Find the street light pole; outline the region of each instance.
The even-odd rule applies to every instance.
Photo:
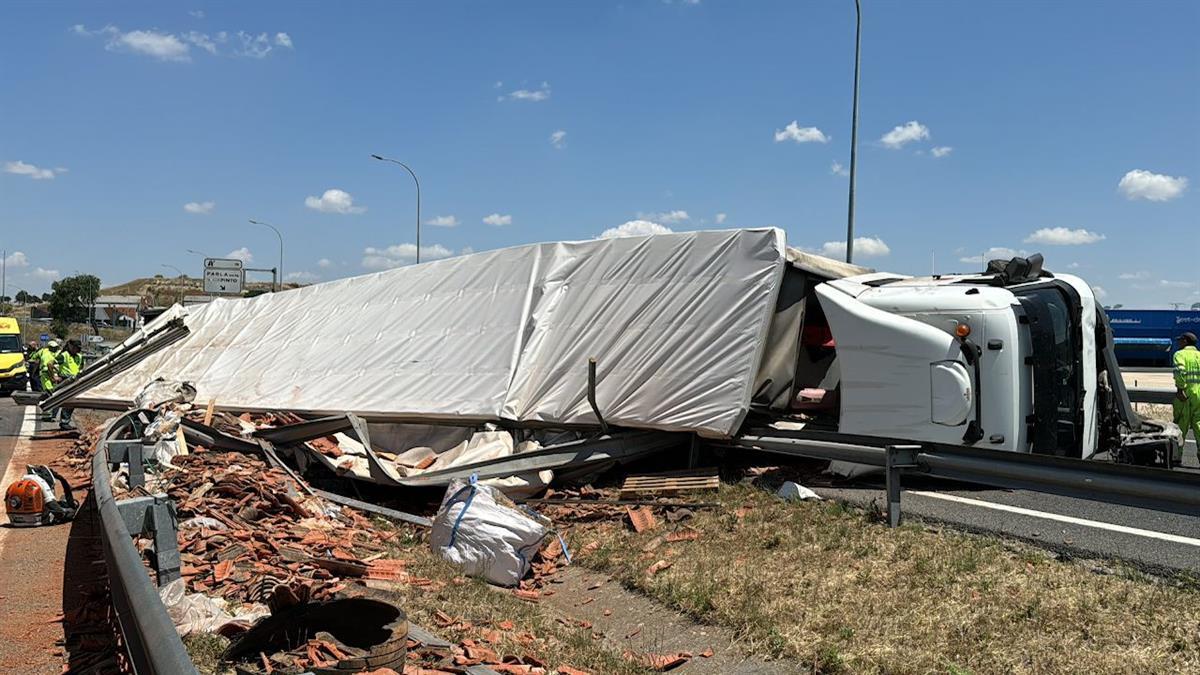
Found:
[[[180,277],[186,278],[186,274],[179,268],[173,265],[165,264],[161,264],[162,267],[169,268],[174,270],[179,273]],[[182,305],[184,293],[181,290],[179,297],[178,304]]]
[[[853,93],[852,130],[849,176],[846,263],[852,262],[854,235],[854,221],[856,166],[856,154],[859,106],[858,102],[859,86],[860,41],[861,33],[861,11],[860,0],[855,0],[856,16],[855,55]]]
[[[281,288],[283,279],[283,239],[279,230],[274,226],[268,223],[252,219],[248,219],[251,224],[262,225],[268,227],[275,232],[279,240],[278,289]]]
[[[420,184],[414,171],[406,164],[397,160],[381,156],[376,154],[370,156],[376,160],[390,162],[402,166],[412,177],[416,186],[416,263],[420,263],[420,229],[421,225],[420,206]]]

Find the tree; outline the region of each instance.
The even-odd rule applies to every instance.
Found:
[[[45,302],[49,302],[53,294],[49,293],[43,293],[41,296],[41,301]]]
[[[21,304],[29,304],[37,301],[37,297],[23,290],[19,290],[15,296],[16,301]]]
[[[81,323],[88,322],[90,318],[89,314],[100,289],[100,280],[96,276],[84,274],[65,278],[52,284],[52,294],[49,300],[51,317],[57,322],[68,323]]]

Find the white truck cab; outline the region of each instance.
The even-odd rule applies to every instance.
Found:
[[[1044,272],[1041,255],[992,262],[985,273],[915,277],[872,272],[830,280],[810,287],[819,307],[808,306],[800,343],[793,409],[818,424],[835,422],[838,434],[1088,459],[1102,453],[1113,460],[1142,464],[1167,464],[1181,453],[1180,434],[1174,425],[1141,420],[1132,409],[1117,368],[1107,321],[1089,285],[1078,277]],[[830,405],[814,406],[803,401],[804,393],[814,391]]]

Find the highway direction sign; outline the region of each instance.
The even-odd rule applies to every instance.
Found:
[[[206,258],[204,262],[204,292],[212,294],[241,295],[244,284],[244,278],[243,261],[235,259],[228,259]]]

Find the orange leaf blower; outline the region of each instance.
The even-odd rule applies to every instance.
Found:
[[[79,505],[73,495],[71,487],[62,475],[43,465],[28,465],[24,476],[11,484],[6,491],[5,502],[8,518],[13,527],[30,527],[54,524],[71,520],[78,510]],[[56,482],[61,485],[63,494],[59,495],[54,487]]]

